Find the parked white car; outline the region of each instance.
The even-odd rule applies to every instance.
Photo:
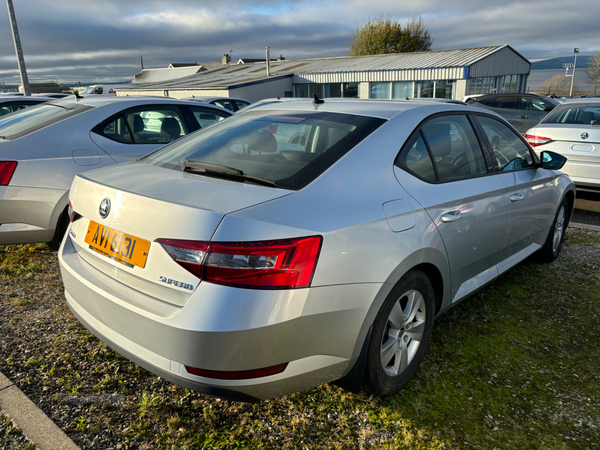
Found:
[[[67,207],[68,191],[74,176],[80,172],[138,158],[182,136],[230,116],[231,112],[215,106],[159,97],[114,97],[97,95],[81,99],[71,98],[51,101],[0,118],[0,244],[47,242],[57,248],[68,224]],[[38,96],[37,101],[44,102],[44,98]],[[26,98],[12,97],[20,101]]]
[[[525,135],[526,139],[537,152],[549,150],[567,157],[567,162],[562,170],[569,175],[579,189],[585,190],[600,191],[600,98],[579,98],[577,99],[567,99],[557,107],[536,126],[528,130]]]

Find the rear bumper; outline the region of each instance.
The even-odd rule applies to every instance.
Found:
[[[48,242],[53,238],[58,217],[64,206],[58,211],[56,207],[67,192],[62,190],[7,186],[0,186],[0,245],[36,242]]]
[[[185,305],[175,314],[168,316],[155,315],[123,300],[131,289],[97,270],[78,256],[68,235],[58,253],[68,305],[78,319],[100,339],[126,357],[152,372],[179,385],[210,395],[236,400],[249,401],[272,398],[307,389],[342,377],[356,360],[366,333],[364,323],[372,301],[381,288],[380,284],[345,285],[283,291],[261,291],[230,288],[201,282]],[[216,371],[243,371],[269,367],[288,362],[286,369],[281,373],[260,378],[236,380],[215,379],[189,374],[184,366]]]

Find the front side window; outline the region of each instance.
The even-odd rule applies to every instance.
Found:
[[[297,190],[308,184],[383,123],[384,119],[355,115],[321,112],[249,111],[244,114],[221,121],[182,140],[165,147],[141,159],[145,163],[182,171],[182,162],[202,163],[240,171],[245,175],[272,181],[278,187]]]
[[[477,116],[477,119],[481,125],[491,145],[494,155],[496,161],[500,170],[505,171],[509,171],[529,168],[534,166],[534,161],[529,148],[516,133],[503,123],[495,119],[487,117]]]

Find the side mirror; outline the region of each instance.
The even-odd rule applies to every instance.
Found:
[[[553,110],[555,108],[552,106],[546,106],[544,109],[545,112],[549,112]]]
[[[540,154],[542,163],[541,164],[542,168],[553,170],[559,170],[563,167],[567,160],[567,158],[561,155],[554,152],[548,151],[544,151]]]

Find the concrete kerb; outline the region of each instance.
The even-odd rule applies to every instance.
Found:
[[[81,449],[13,383],[5,376],[0,371],[0,410],[11,419],[15,426],[21,429],[22,433],[33,442],[35,443],[38,449],[45,450],[76,450]]]

